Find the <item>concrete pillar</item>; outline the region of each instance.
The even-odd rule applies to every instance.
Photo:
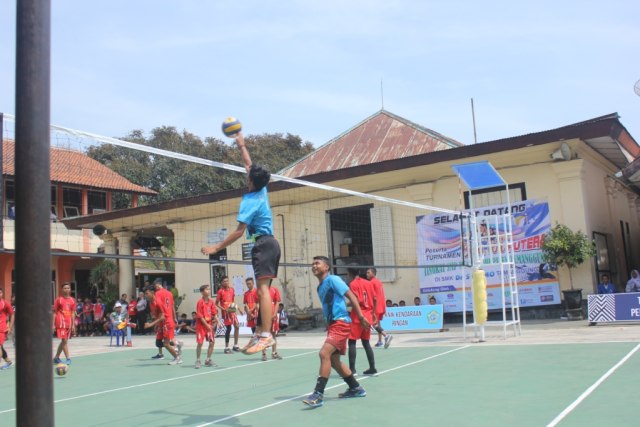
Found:
[[[118,284],[119,290],[118,297],[125,292],[128,296],[135,295],[134,267],[134,263],[133,259],[118,259]],[[118,243],[118,255],[132,255],[132,249],[131,240],[135,233],[127,232],[120,232],[118,233],[114,233]]]

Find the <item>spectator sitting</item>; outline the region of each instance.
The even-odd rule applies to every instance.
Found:
[[[609,282],[609,277],[606,273],[601,276],[601,283],[597,285],[598,294],[612,294],[616,293],[616,288],[614,284]]]
[[[626,286],[625,290],[627,293],[632,292],[640,292],[640,273],[635,269],[631,271],[631,277],[627,283]]]
[[[183,313],[178,320],[178,322],[176,326],[176,334],[184,333],[188,333],[191,322],[187,319],[187,317],[186,313]]]
[[[116,302],[113,307],[114,311],[110,314],[109,319],[108,326],[113,329],[117,329],[119,324],[120,324],[127,319],[127,311],[122,309],[122,305],[120,302]]]

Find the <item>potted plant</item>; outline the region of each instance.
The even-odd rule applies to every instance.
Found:
[[[572,274],[572,269],[580,265],[588,259],[596,254],[595,244],[581,231],[573,231],[565,225],[557,223],[545,236],[541,248],[544,259],[547,263],[555,264],[558,268],[565,267],[569,270],[570,290],[563,290],[564,299],[567,310],[567,316],[570,320],[577,319],[582,319],[582,288],[575,289],[573,285]]]

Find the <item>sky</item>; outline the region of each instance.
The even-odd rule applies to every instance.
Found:
[[[616,112],[636,141],[640,142],[640,98],[633,89],[640,76],[640,1],[487,1],[377,0],[270,1],[52,0],[51,123],[111,137],[123,137],[138,128],[148,134],[154,127],[173,126],[199,136],[225,139],[219,127],[227,116],[240,118],[245,134],[290,133],[319,146],[342,134],[381,108],[468,145],[474,142],[471,102],[473,97],[478,142],[542,131]],[[15,114],[16,0],[0,1],[0,112]]]

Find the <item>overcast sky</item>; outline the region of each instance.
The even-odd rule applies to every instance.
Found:
[[[632,89],[640,77],[640,1],[490,1],[288,0],[272,1],[52,0],[52,123],[114,137],[124,136],[135,128],[148,132],[156,126],[169,125],[202,136],[223,137],[220,131],[221,120],[230,115],[240,118],[247,133],[294,133],[318,146],[342,133],[382,108],[381,79],[386,110],[466,144],[474,143],[470,99],[474,98],[478,138],[480,142],[545,130],[618,111],[627,130],[640,142],[640,98]],[[0,112],[15,113],[15,0],[0,1]]]

